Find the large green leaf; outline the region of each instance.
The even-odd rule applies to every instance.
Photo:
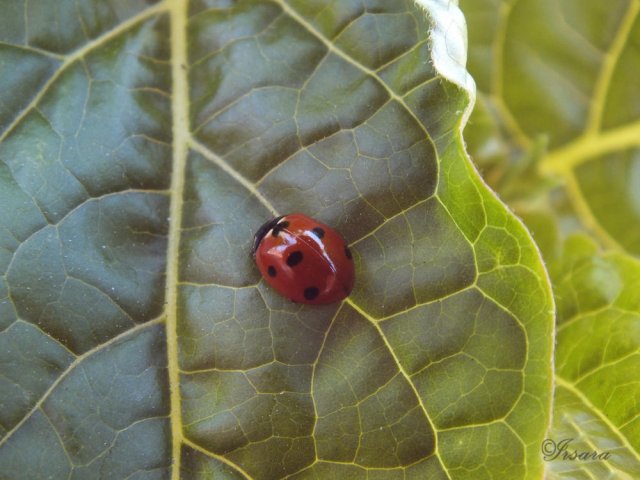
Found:
[[[284,478],[536,478],[543,471],[538,449],[549,421],[553,301],[537,250],[523,227],[485,187],[464,154],[460,132],[474,97],[473,85],[465,70],[466,38],[460,11],[448,1],[422,1],[424,9],[408,1],[179,1],[81,0],[54,2],[0,1],[0,129],[1,264],[0,403],[0,470],[7,478]],[[348,301],[324,307],[304,307],[281,298],[262,282],[249,254],[253,231],[272,214],[302,211],[337,227],[351,243],[357,268],[357,287]]]

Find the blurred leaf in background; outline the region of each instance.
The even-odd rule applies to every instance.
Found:
[[[556,389],[553,427],[548,434],[554,439],[575,438],[573,448],[581,450],[611,450],[610,461],[577,462],[547,461],[548,478],[640,478],[640,263],[637,258],[640,253],[640,2],[636,0],[461,0],[461,6],[467,18],[470,50],[469,69],[478,84],[478,102],[465,133],[468,150],[488,182],[527,224],[542,251],[551,276],[557,306]]]

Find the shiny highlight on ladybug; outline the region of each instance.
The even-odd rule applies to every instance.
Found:
[[[339,301],[347,297],[353,289],[355,278],[355,269],[351,253],[343,237],[332,228],[300,213],[295,213],[274,218],[262,225],[255,234],[252,254],[262,275],[268,283],[281,294],[296,303],[313,304],[326,304]]]

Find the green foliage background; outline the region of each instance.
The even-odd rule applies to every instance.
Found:
[[[637,82],[639,1],[461,1],[470,32],[468,53],[464,15],[453,1],[259,0],[0,0],[0,337],[0,478],[444,479],[591,478],[633,478],[639,476],[638,376],[640,252]],[[358,270],[353,296],[340,304],[314,308],[292,304],[266,288],[248,254],[255,229],[272,215],[300,210],[338,228],[350,243]],[[575,448],[613,451],[609,462],[543,462],[540,447],[545,437],[576,439]]]
[[[542,251],[552,282],[557,307],[555,399],[550,437],[558,441],[564,438],[574,438],[573,447],[580,451],[612,451],[611,460],[604,462],[551,461],[546,464],[548,478],[638,478],[640,471],[640,264],[638,260],[640,232],[640,97],[638,93],[640,57],[640,1],[485,0],[461,0],[469,28],[469,68],[478,85],[478,102],[465,133],[468,150],[487,181],[527,224]]]

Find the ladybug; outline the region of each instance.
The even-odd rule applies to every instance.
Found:
[[[300,213],[296,213],[274,218],[262,225],[255,234],[252,254],[262,275],[268,283],[280,293],[294,302],[308,304],[326,304],[340,301],[350,294],[354,286],[355,270],[351,252],[342,236],[332,228]]]

